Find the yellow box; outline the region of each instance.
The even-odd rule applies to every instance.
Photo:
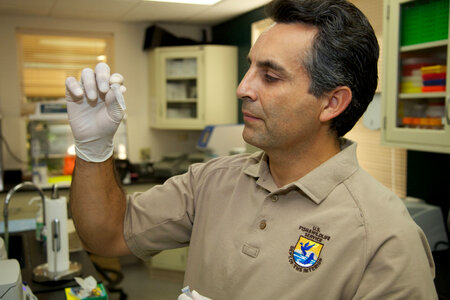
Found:
[[[78,290],[79,292],[80,287],[73,287],[65,288],[66,299],[69,300],[85,300],[83,299],[92,300],[107,300],[108,298],[106,291],[103,284],[101,283],[96,285],[98,286],[94,290],[97,295],[90,296],[86,298],[81,298],[77,296]]]

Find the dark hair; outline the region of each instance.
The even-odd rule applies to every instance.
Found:
[[[315,26],[318,30],[309,53],[302,62],[312,81],[308,91],[315,96],[319,97],[339,86],[348,86],[352,92],[352,98],[351,102],[344,112],[332,120],[331,129],[336,131],[338,137],[343,136],[351,129],[362,115],[373,98],[377,85],[378,78],[377,71],[377,62],[379,54],[378,42],[372,27],[363,13],[352,4],[344,0],[274,0],[266,6],[266,14],[277,23],[302,23]]]

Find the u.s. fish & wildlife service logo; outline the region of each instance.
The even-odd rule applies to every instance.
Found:
[[[294,268],[298,271],[306,273],[313,271],[319,267],[322,263],[322,259],[320,255],[324,246],[324,241],[330,240],[330,236],[322,234],[319,227],[315,226],[314,225],[312,229],[301,226],[298,228],[304,232],[301,234],[295,246],[291,246],[289,250],[289,261]]]

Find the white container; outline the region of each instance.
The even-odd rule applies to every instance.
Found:
[[[427,117],[434,117],[443,118],[445,114],[445,108],[444,103],[430,103],[427,107],[425,111],[426,118]]]
[[[430,124],[430,129],[442,129],[445,122],[444,117],[445,119],[445,106],[443,102],[438,102],[434,103],[430,103],[427,107],[425,111],[425,115],[428,119]]]

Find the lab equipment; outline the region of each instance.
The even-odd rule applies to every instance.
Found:
[[[42,211],[43,211],[42,204],[39,202],[38,203],[38,209],[36,213],[35,222],[36,228],[35,232],[37,241],[43,241],[44,237],[44,221]],[[32,205],[35,201],[40,201],[41,200],[40,197],[33,197],[28,203],[28,205]]]
[[[205,161],[205,157],[204,153],[191,153],[193,154],[189,154],[185,160],[180,163],[178,170],[179,175],[188,171],[190,165],[196,163],[204,162]]]
[[[5,260],[0,260],[0,300],[38,300],[32,292],[30,288],[27,284],[23,284],[22,281],[20,266],[18,261],[14,259],[9,259]]]
[[[180,174],[180,166],[185,159],[186,159],[188,154],[176,152],[172,152],[174,153],[169,153],[163,156],[161,160],[157,162],[153,165],[154,175],[157,178],[168,178],[175,175]]]
[[[47,245],[47,263],[38,266],[33,269],[33,279],[38,282],[57,281],[71,279],[81,274],[81,264],[69,260],[68,230],[67,227],[67,205],[66,198],[59,196],[57,185],[53,185],[51,199],[45,198],[45,206],[46,214],[44,218],[46,226]]]
[[[67,112],[60,112],[50,113],[49,109],[45,109],[46,113],[38,113],[29,116],[28,131],[29,135],[30,155],[30,163],[32,167],[32,175],[33,183],[42,188],[49,188],[56,183],[61,187],[69,187],[73,168],[73,163],[75,156],[75,148],[73,135],[68,120]],[[128,139],[127,138],[126,123],[124,119],[120,124],[115,135],[113,145],[115,154],[125,152],[124,155],[127,156]],[[44,104],[42,102],[39,107]]]
[[[45,215],[46,217],[45,204],[45,197],[41,189],[37,186],[31,182],[24,182],[22,183],[17,185],[11,189],[8,193],[5,198],[3,209],[4,219],[4,231],[5,245],[6,253],[8,253],[9,239],[8,216],[9,218],[8,210],[8,206],[11,200],[13,195],[19,190],[23,188],[31,188],[35,190],[39,193],[41,199],[43,210],[42,214],[44,222],[45,222]]]
[[[17,260],[13,259],[7,260],[0,260],[0,299],[17,300],[23,300],[22,280],[21,275],[20,266]]]
[[[216,157],[230,155],[230,152],[237,152],[237,149],[242,149],[242,152],[245,152],[246,146],[244,139],[243,141],[242,132],[245,124],[227,124],[225,125],[214,125],[206,126],[203,130],[199,139],[197,143],[197,149],[204,152],[208,159]]]
[[[430,247],[432,251],[448,249],[448,239],[445,227],[442,211],[440,207],[429,204],[424,201],[420,199],[407,197],[404,202],[412,218],[423,231],[428,241]]]
[[[6,260],[8,258],[7,255],[5,247],[4,241],[0,236],[0,260]]]
[[[52,191],[51,199],[46,198],[45,202],[47,215],[46,216],[46,223],[48,226],[46,230],[48,239],[47,246],[47,251],[48,271],[52,273],[57,272],[65,272],[69,267],[68,237],[67,228],[67,203],[65,197],[59,197],[57,187],[55,184]]]
[[[49,217],[54,214],[53,208],[46,205],[48,201],[40,188],[31,182],[23,182],[10,190],[6,196],[4,204],[4,232],[6,253],[8,253],[9,239],[8,216],[8,206],[11,201],[13,195],[19,190],[23,188],[33,188],[39,193],[42,203],[42,212],[44,223],[44,230],[50,230],[48,227],[51,226],[51,231],[48,231],[47,236],[47,249],[50,247],[55,252],[59,252],[62,244],[64,248],[65,239],[68,241],[67,232],[67,210],[65,216],[51,219]],[[81,264],[74,262],[69,262],[69,266],[66,271],[56,266],[59,262],[61,266],[66,266],[61,262],[55,260],[55,256],[49,256],[46,260],[53,259],[53,264],[50,265],[46,263],[38,266],[33,269],[33,279],[37,282],[54,281],[70,279],[81,274]],[[59,199],[57,192],[57,186],[54,184],[52,191],[52,195],[54,199]],[[47,209],[50,209],[50,215],[47,217]],[[64,225],[60,224],[64,221]],[[66,234],[62,234],[64,230]],[[64,208],[66,209],[65,203]]]

